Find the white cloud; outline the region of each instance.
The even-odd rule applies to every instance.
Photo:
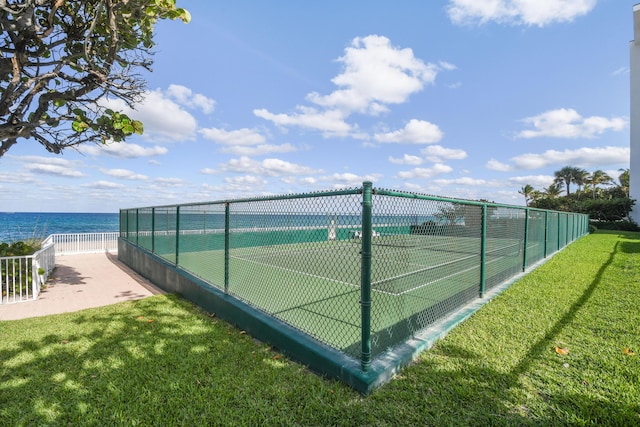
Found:
[[[628,66],[624,66],[614,70],[611,74],[612,76],[627,75],[630,73],[630,69]]]
[[[486,167],[488,169],[503,172],[507,172],[512,170],[512,166],[509,165],[498,161],[499,160],[491,159],[487,162]]]
[[[0,183],[11,184],[32,184],[36,182],[32,174],[23,172],[0,172]]]
[[[33,173],[50,175],[71,178],[82,177],[86,175],[77,169],[81,166],[80,162],[76,162],[54,157],[30,156],[13,157],[23,163],[23,168],[28,171]]]
[[[154,180],[156,184],[160,184],[163,187],[181,187],[185,185],[186,181],[180,178],[163,178],[161,177]]]
[[[289,144],[274,145],[270,144],[264,144],[266,138],[257,131],[246,128],[229,131],[223,129],[213,128],[199,129],[199,133],[208,139],[224,145],[221,151],[227,153],[243,156],[257,156],[272,153],[284,153],[296,151],[296,149],[293,145]]]
[[[227,183],[231,184],[254,185],[260,184],[258,185],[267,184],[266,180],[260,177],[249,175],[232,177],[227,177],[223,180]]]
[[[422,90],[424,86],[434,82],[439,71],[455,69],[455,65],[443,61],[437,64],[425,63],[420,59],[415,57],[412,49],[394,47],[388,38],[376,35],[355,38],[345,50],[345,54],[336,60],[343,65],[343,71],[331,80],[339,88],[326,96],[315,92],[309,93],[306,98],[314,107],[298,106],[293,114],[276,114],[264,109],[253,110],[255,115],[282,127],[297,126],[321,131],[326,136],[352,136],[357,127],[349,124],[345,121],[352,113],[375,115],[388,111],[391,104],[400,104],[406,102],[411,95]]]
[[[393,164],[406,165],[415,165],[413,166],[419,165],[423,163],[423,159],[417,156],[410,155],[406,154],[401,158],[399,158],[389,157],[389,162]]]
[[[213,112],[215,105],[215,101],[201,94],[193,94],[192,90],[184,86],[180,85],[171,84],[166,91],[167,96],[173,99],[180,104],[188,107],[200,109],[203,113],[208,114]]]
[[[126,186],[122,184],[115,183],[108,181],[107,181],[102,180],[87,184],[83,184],[82,187],[86,188],[99,189],[122,189],[126,188]]]
[[[63,166],[47,164],[31,164],[29,165],[25,165],[25,168],[31,172],[36,173],[45,174],[64,177],[70,177],[72,178],[86,176],[79,171],[63,167]]]
[[[409,171],[404,171],[398,172],[397,176],[402,179],[410,179],[417,178],[428,179],[440,174],[448,173],[454,170],[450,166],[442,164],[435,164],[432,168],[415,168]]]
[[[433,181],[439,185],[454,185],[473,186],[494,187],[502,185],[496,181],[490,181],[482,179],[476,179],[469,177],[459,177],[461,178],[449,179],[437,179]]]
[[[402,129],[385,133],[378,133],[374,135],[374,139],[379,142],[386,143],[398,143],[421,144],[428,144],[440,141],[443,137],[443,133],[438,126],[427,121],[422,120],[412,119]]]
[[[299,112],[292,114],[274,114],[265,109],[256,109],[253,111],[256,116],[272,122],[276,125],[281,127],[294,126],[318,130],[322,132],[325,137],[336,136],[346,136],[352,131],[352,126],[345,122],[345,116],[341,111],[337,110],[318,111],[317,109],[308,107],[298,106],[297,109]]]
[[[137,105],[134,111],[119,99],[110,99],[101,101],[102,105],[113,110],[122,112],[133,118],[142,122],[144,127],[143,139],[161,142],[173,142],[193,140],[195,136],[197,124],[195,118],[178,104],[171,99],[160,88],[145,94],[142,102]]]
[[[263,144],[255,146],[236,146],[224,147],[221,151],[225,153],[228,153],[241,156],[259,156],[274,153],[285,153],[290,152],[297,151],[296,147],[288,143],[279,145]]]
[[[619,131],[625,129],[628,123],[628,119],[621,117],[617,117],[609,119],[603,117],[595,116],[584,118],[574,109],[566,109],[565,108],[548,111],[536,116],[526,118],[521,121],[532,124],[536,130],[527,130],[519,132],[516,136],[520,138],[552,137],[561,138],[594,138],[608,130]]]
[[[461,149],[451,149],[443,147],[439,145],[434,145],[425,148],[421,150],[421,154],[425,155],[428,160],[435,163],[441,163],[442,159],[459,160],[465,159],[467,157],[467,153]]]
[[[246,128],[231,131],[215,128],[204,128],[199,130],[199,133],[204,137],[215,142],[227,145],[245,145],[243,146],[260,144],[265,142],[265,137],[258,132],[257,131]]]
[[[358,187],[362,186],[362,183],[366,181],[376,182],[382,178],[383,174],[375,174],[359,175],[351,173],[335,173],[331,175],[323,176],[318,180],[331,183],[332,188]]]
[[[624,165],[629,164],[630,154],[630,149],[627,147],[618,147],[606,146],[608,147],[593,148],[585,147],[573,150],[568,149],[560,151],[558,150],[548,150],[541,154],[528,153],[511,158],[513,165],[509,165],[492,160],[487,164],[487,168],[495,170],[506,171],[525,169],[529,170],[541,168],[553,165],[573,165],[581,167],[588,167],[595,166],[600,167],[606,165]]]
[[[232,159],[228,162],[221,165],[220,171],[244,173],[246,172],[261,175],[274,176],[289,175],[312,175],[322,172],[312,168],[292,163],[278,159],[271,158],[260,161],[254,160],[245,156],[236,159]],[[202,173],[211,173],[210,170],[203,170]]]
[[[541,189],[548,186],[554,182],[554,176],[546,175],[529,175],[527,176],[520,176],[512,177],[508,178],[508,183],[512,185],[519,186],[529,184],[536,188],[540,188]]]
[[[224,187],[225,191],[244,192],[252,192],[256,195],[256,191],[264,188],[268,181],[263,178],[257,176],[249,175],[244,175],[246,176],[227,177],[224,179],[225,185]]]
[[[598,0],[450,0],[447,10],[450,18],[455,24],[482,24],[492,21],[513,25],[535,25],[540,27],[557,22],[570,22],[577,17],[588,14],[595,6]]]
[[[113,177],[130,180],[141,180],[143,181],[148,179],[148,177],[144,175],[135,173],[135,172],[125,169],[102,169],[101,171],[105,174]]]
[[[144,147],[140,145],[123,142],[110,142],[106,144],[85,144],[78,147],[78,149],[81,153],[94,156],[107,155],[114,157],[132,159],[130,158],[148,157],[165,154],[169,151],[167,148],[159,146],[149,147]]]
[[[392,46],[388,38],[376,35],[354,38],[350,46],[345,49],[345,55],[337,59],[345,66],[343,72],[332,79],[333,83],[342,88],[324,96],[314,92],[308,95],[307,99],[316,104],[330,108],[337,108],[343,111],[376,114],[386,110],[386,104],[399,104],[405,102],[410,95],[423,89],[425,84],[433,83],[439,69],[437,65],[427,64],[415,57],[412,50],[408,48],[403,49]],[[453,64],[443,63],[450,69]]]

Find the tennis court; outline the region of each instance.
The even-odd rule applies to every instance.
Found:
[[[397,367],[415,356],[415,345],[426,346],[430,340],[409,341],[440,321],[444,325],[463,317],[486,296],[588,232],[588,217],[583,215],[373,188],[369,181],[359,188],[177,205],[121,209],[121,239],[129,245],[121,245],[128,261],[164,283],[168,289],[186,293],[193,301],[209,310],[221,310],[221,316],[295,355],[307,364],[365,390],[390,373],[394,366],[377,364],[394,358]],[[374,369],[378,374],[368,377]]]
[[[311,242],[230,249],[229,254],[228,293],[280,319],[330,345],[357,356],[361,337],[360,320],[361,244],[359,238],[340,241]],[[480,238],[456,238],[435,236],[389,235],[372,238],[372,333],[375,352],[384,351],[389,341],[383,337],[395,328],[420,330],[429,319],[418,321],[430,308],[445,304],[458,296],[467,299],[470,292],[475,298],[479,293],[480,273]],[[225,250],[183,252],[180,256],[180,266],[224,291],[225,285]],[[522,265],[522,242],[511,239],[487,239],[487,269],[496,274],[515,265]]]

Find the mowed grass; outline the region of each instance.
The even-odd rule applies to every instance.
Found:
[[[237,329],[174,296],[162,296],[74,313],[14,321],[0,321],[0,425],[581,425],[640,425],[640,233],[603,233],[592,234],[576,242],[481,309],[383,387],[365,398],[336,381],[323,379]]]

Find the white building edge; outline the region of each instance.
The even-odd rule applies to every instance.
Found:
[[[640,4],[635,4],[633,8],[634,40],[630,41],[630,180],[629,189],[631,199],[636,200],[636,204],[633,209],[630,215],[632,220],[640,225]]]

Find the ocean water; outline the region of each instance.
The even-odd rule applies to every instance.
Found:
[[[43,239],[52,234],[82,233],[97,232],[114,232],[119,230],[119,213],[39,213],[22,212],[10,213],[0,212],[0,242],[10,243],[16,241],[34,238]]]

